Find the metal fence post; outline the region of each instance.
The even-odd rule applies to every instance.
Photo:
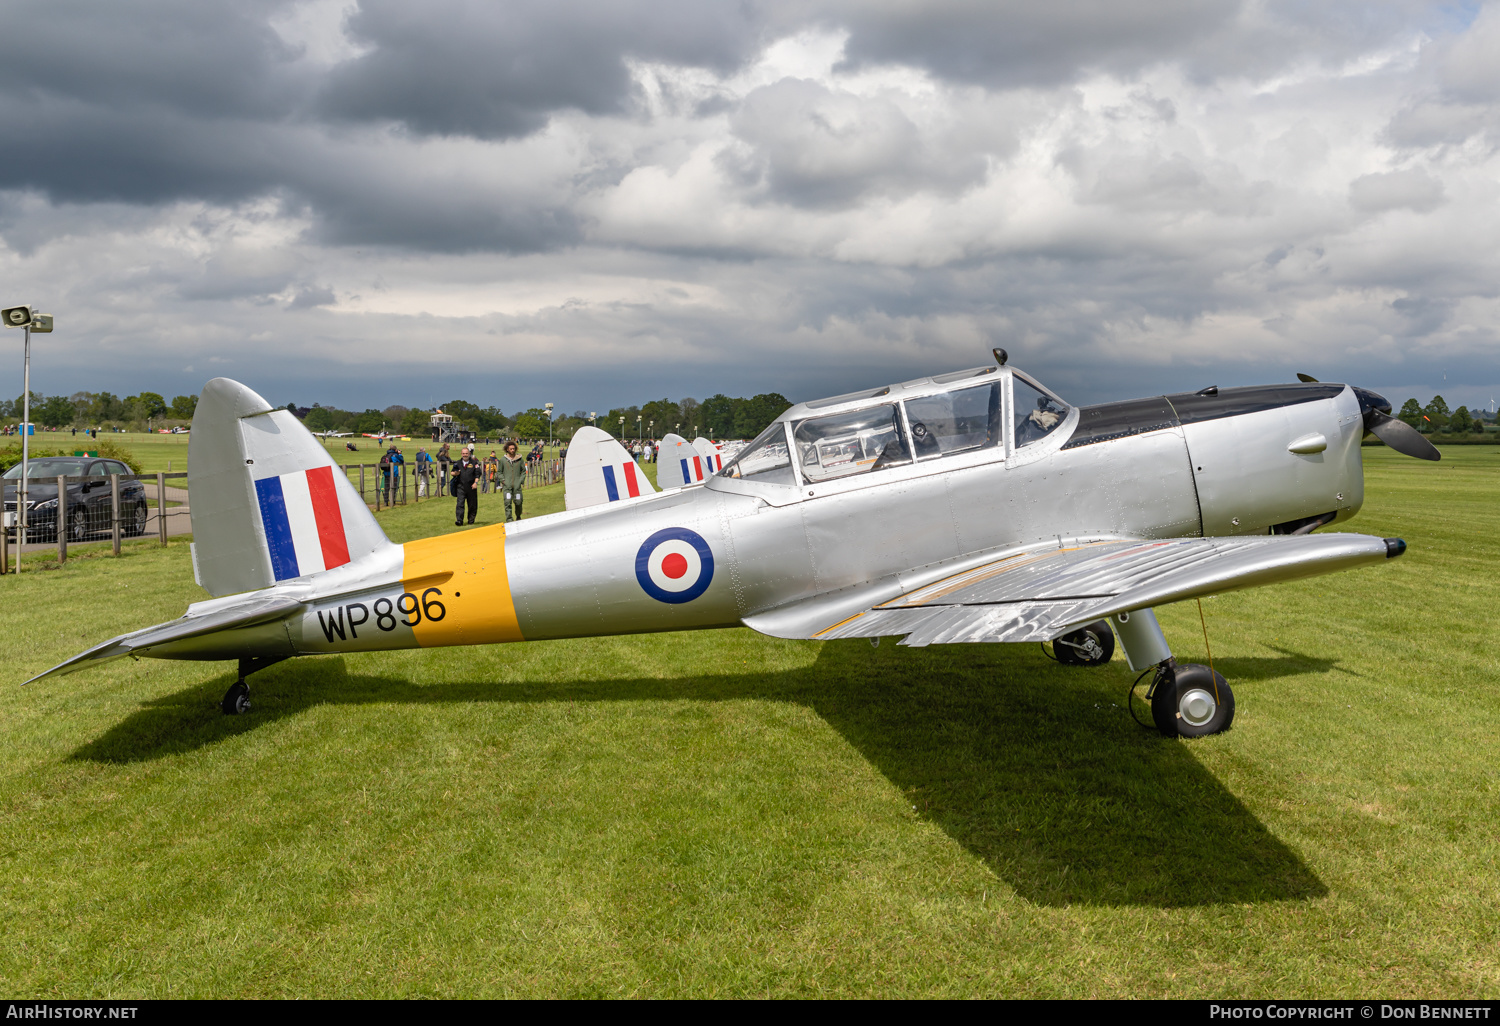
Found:
[[[63,474],[57,478],[58,490],[58,497],[56,511],[56,536],[59,564],[65,563],[67,556],[67,501],[66,478]]]
[[[404,462],[401,466],[401,501],[403,506],[407,504],[408,500],[407,477],[407,468]]]
[[[112,536],[113,554],[117,556],[121,553],[120,491],[120,474],[110,474],[111,504]]]
[[[365,469],[363,464],[358,465],[359,473],[359,489],[362,502],[365,501],[365,490],[366,486],[365,479]]]
[[[165,476],[164,472],[157,472],[158,494],[158,530],[160,543],[164,548],[167,544],[166,500],[165,487]]]
[[[9,539],[8,530],[0,523],[0,576],[9,572]]]

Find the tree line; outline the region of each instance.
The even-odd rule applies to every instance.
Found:
[[[1397,414],[1398,418],[1424,434],[1481,435],[1486,431],[1486,422],[1496,423],[1496,415],[1483,410],[1470,411],[1465,405],[1451,412],[1442,395],[1436,395],[1425,407],[1413,398],[1406,400]]]
[[[169,401],[158,393],[146,392],[121,398],[112,393],[79,391],[69,395],[47,396],[32,390],[30,394],[30,410],[33,423],[52,428],[76,427],[121,428],[128,430],[146,430],[153,426],[186,425],[190,423],[197,404],[197,396],[178,396]],[[13,401],[0,399],[0,421],[17,424],[23,417],[25,396],[19,396]]]
[[[511,436],[528,439],[569,438],[580,427],[592,424],[620,438],[659,438],[670,432],[692,438],[703,434],[717,439],[754,437],[792,403],[780,393],[768,393],[747,397],[731,397],[720,393],[702,401],[689,397],[678,400],[665,398],[641,404],[612,408],[605,412],[576,410],[568,414],[554,409],[550,418],[544,407],[533,407],[508,416],[496,406],[482,407],[466,400],[453,399],[437,407],[480,436]],[[307,408],[288,403],[285,408],[300,416],[309,429],[318,433],[332,431],[365,434],[390,431],[419,437],[428,434],[433,409],[397,405],[357,412],[319,404]]]

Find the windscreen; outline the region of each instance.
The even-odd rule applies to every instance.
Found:
[[[772,424],[749,444],[732,462],[719,472],[719,476],[780,484],[794,484],[785,437],[785,427],[781,421]]]
[[[810,484],[912,462],[905,445],[898,407],[892,404],[801,421],[795,428],[794,435],[803,476]]]
[[[1013,378],[1013,391],[1015,403],[1015,443],[1018,448],[1043,439],[1059,426],[1066,417],[1069,407],[1044,394],[1017,376]]]
[[[85,461],[73,461],[48,459],[29,461],[27,479],[54,478],[58,476],[81,476],[84,472]],[[22,464],[18,463],[4,473],[3,477],[7,479],[19,479],[22,474]]]
[[[961,389],[906,402],[907,417],[911,428],[916,455],[919,460],[964,451],[998,445],[1003,441],[999,383]]]

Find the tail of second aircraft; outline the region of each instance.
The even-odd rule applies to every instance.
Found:
[[[264,588],[281,581],[312,575],[356,561],[390,545],[362,498],[324,448],[289,410],[274,409],[256,392],[228,378],[217,378],[205,385],[195,412],[189,447],[189,485],[194,534],[193,561],[196,581],[215,597]]]

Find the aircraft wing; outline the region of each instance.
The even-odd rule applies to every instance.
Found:
[[[282,618],[302,606],[303,601],[283,596],[268,595],[251,599],[243,603],[197,615],[186,615],[176,620],[123,635],[102,643],[24,682],[28,684],[47,676],[71,672],[102,662],[124,657],[136,651],[227,629],[246,627]]]
[[[824,640],[859,637],[905,636],[902,644],[916,647],[944,643],[1048,641],[1080,625],[1120,612],[1347,569],[1400,555],[1406,548],[1401,540],[1353,534],[1222,538],[1059,540],[1008,551],[955,572],[938,570],[883,580],[819,596],[744,618],[745,625],[775,637]]]

